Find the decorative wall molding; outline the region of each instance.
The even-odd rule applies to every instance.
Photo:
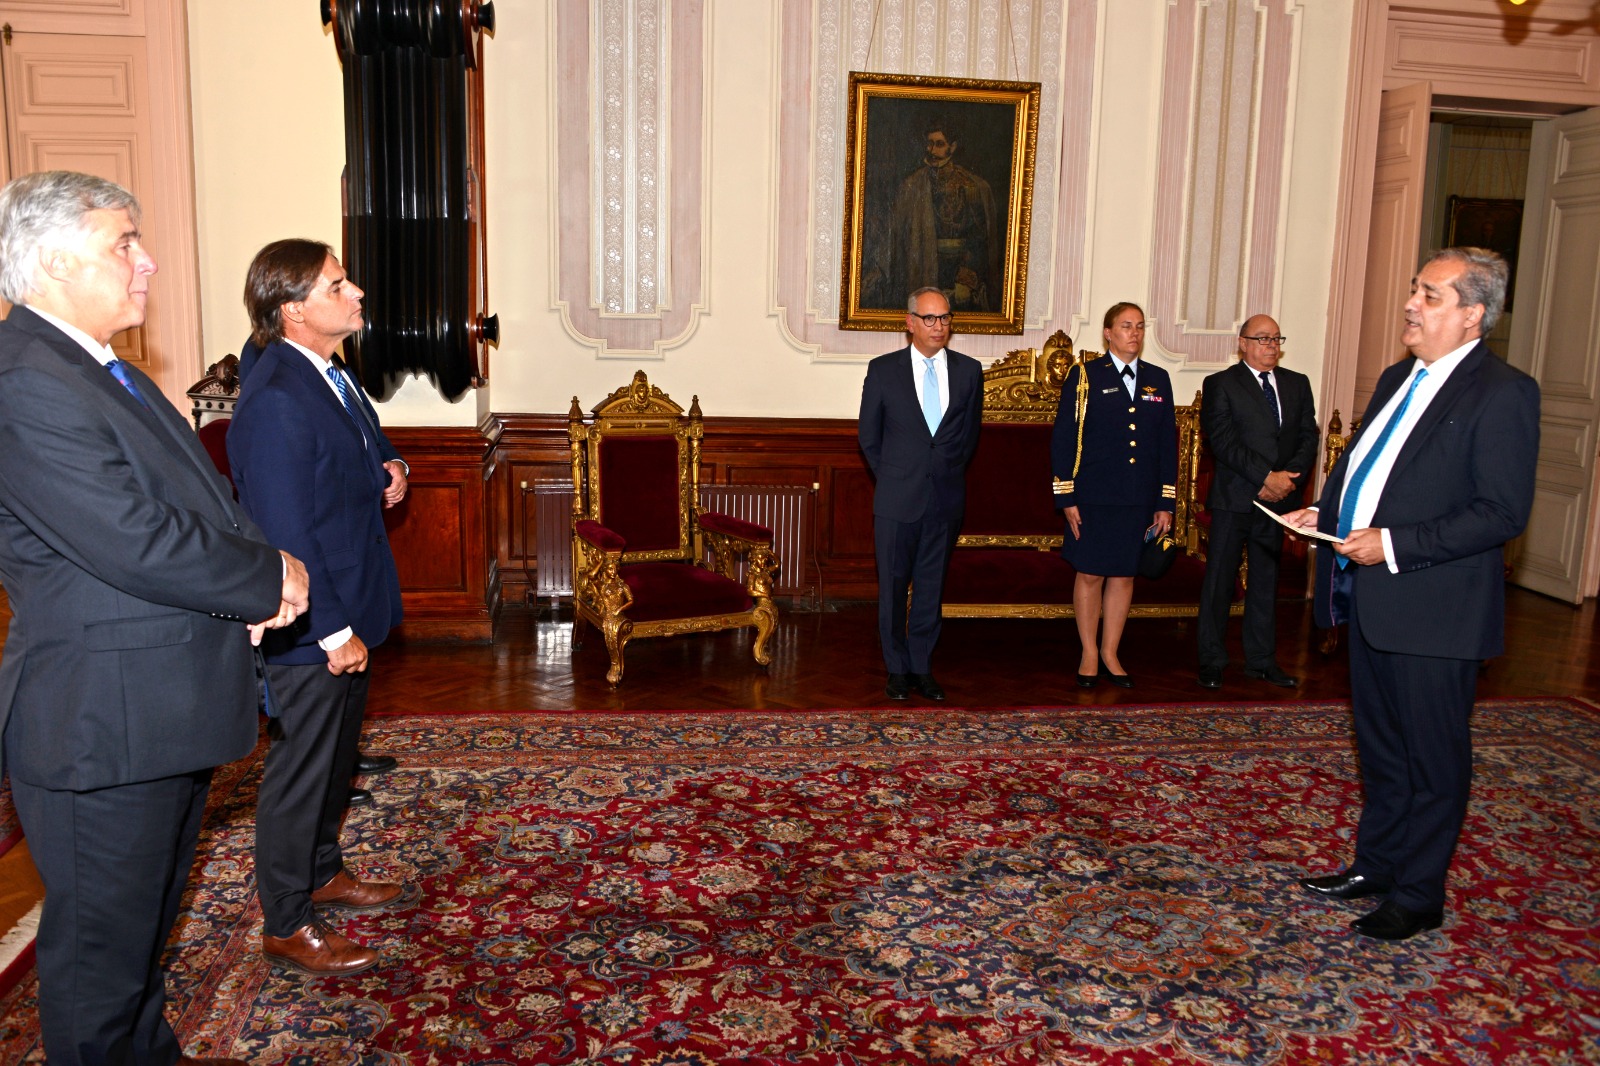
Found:
[[[1092,107],[1100,26],[1096,0],[884,0],[878,4],[841,0],[782,0],[777,62],[780,71],[774,311],[789,342],[818,361],[859,362],[901,342],[897,334],[837,329],[848,71],[1040,81],[1041,98],[1025,329],[1023,336],[963,336],[960,350],[987,359],[1020,347],[1041,345],[1056,328],[1073,331],[1083,324]]]
[[[1301,5],[1297,0],[1169,0],[1157,171],[1157,199],[1153,240],[1150,312],[1158,345],[1190,366],[1225,366],[1237,349],[1237,329],[1249,315],[1276,311],[1286,188],[1284,183]]]
[[[1494,82],[1496,96],[1531,102],[1584,103],[1588,106],[1600,106],[1600,36],[1595,35],[1593,3],[1570,0],[1548,0],[1527,11],[1513,11],[1487,0],[1466,0],[1446,6],[1412,1],[1391,4],[1384,45],[1386,57],[1384,89],[1419,81],[1431,81],[1435,95],[1483,96],[1486,80]]]
[[[652,358],[688,339],[706,305],[709,228],[705,179],[707,164],[707,0],[558,0],[555,13],[555,130],[554,304],[568,333],[601,357]]]

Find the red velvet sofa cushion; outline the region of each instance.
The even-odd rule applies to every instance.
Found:
[[[628,619],[638,622],[743,612],[753,608],[753,601],[743,586],[712,571],[686,563],[664,562],[646,562],[624,565],[619,572],[634,596],[634,602],[625,613]]]
[[[671,436],[606,437],[599,445],[599,466],[601,493],[599,516],[604,525],[624,538],[630,551],[674,550],[680,548],[679,512],[678,442]]]
[[[967,499],[962,533],[970,535],[1062,535],[1065,518],[1054,508],[1050,447],[1052,426],[1047,424],[1014,424],[992,423],[983,425],[975,454],[966,474]]]

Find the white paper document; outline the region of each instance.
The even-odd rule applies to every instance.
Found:
[[[1304,529],[1290,523],[1282,516],[1274,512],[1258,501],[1253,501],[1256,506],[1280,525],[1296,534],[1333,543],[1344,543],[1343,538],[1313,529]]]

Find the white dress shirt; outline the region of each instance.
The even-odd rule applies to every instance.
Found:
[[[1380,411],[1368,417],[1367,427],[1356,443],[1345,466],[1346,485],[1404,399],[1419,370],[1426,369],[1427,374],[1418,386],[1404,415],[1361,485],[1352,517],[1351,530],[1369,527],[1389,476],[1405,442],[1445,383],[1462,361],[1481,341],[1477,338],[1424,366],[1419,358],[1410,374],[1401,384]],[[1392,574],[1399,572],[1389,531],[1385,528],[1380,530],[1386,562]],[[1344,489],[1341,485],[1341,502]]]
[[[1137,399],[1137,357],[1132,361],[1125,361],[1115,354],[1108,352],[1108,356],[1112,359],[1116,371],[1131,399]],[[1133,374],[1131,378],[1123,376],[1123,369],[1132,368]]]

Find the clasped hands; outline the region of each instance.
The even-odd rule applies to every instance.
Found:
[[[251,644],[258,647],[266,630],[282,628],[293,623],[309,607],[309,578],[305,565],[289,553],[279,550],[283,560],[283,576],[280,607],[276,615],[261,622],[249,625]]]
[[[1290,471],[1273,471],[1268,474],[1262,487],[1258,492],[1258,497],[1266,502],[1277,502],[1283,500],[1297,489],[1297,474]]]

